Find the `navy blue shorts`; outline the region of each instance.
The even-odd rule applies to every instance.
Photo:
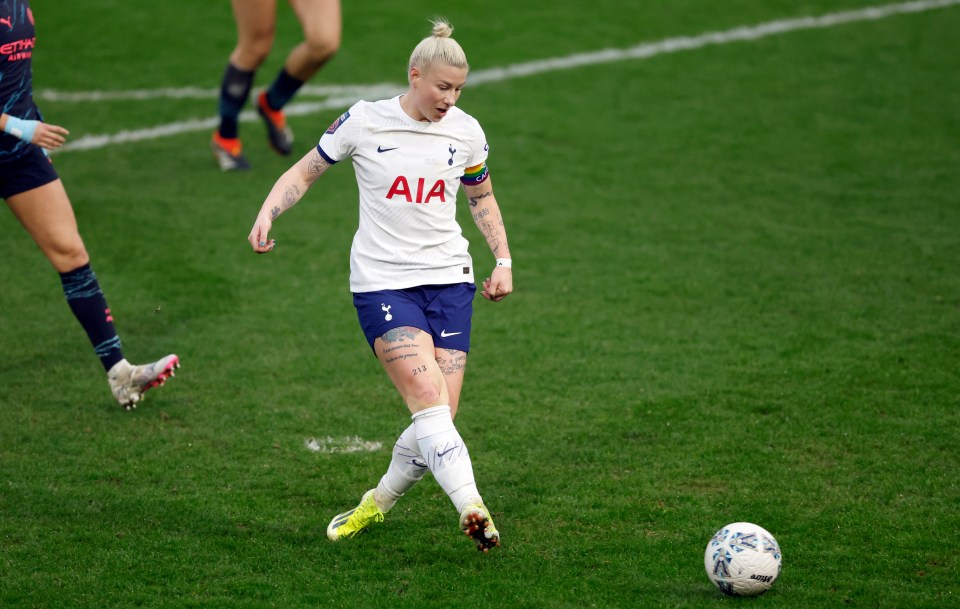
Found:
[[[0,198],[5,199],[52,182],[59,177],[50,160],[43,152],[40,146],[27,146],[28,151],[17,159],[0,161]]]
[[[394,328],[406,326],[416,327],[432,335],[435,347],[469,352],[472,315],[472,303],[477,288],[472,282],[458,284],[422,286],[404,289],[354,293],[354,302],[363,332],[372,349],[375,340]]]

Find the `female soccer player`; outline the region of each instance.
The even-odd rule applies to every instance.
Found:
[[[276,0],[231,0],[238,31],[237,45],[231,54],[222,81],[219,108],[221,123],[211,140],[211,148],[222,170],[228,171],[249,169],[249,163],[243,155],[238,126],[239,115],[248,98],[256,71],[266,58],[274,42],[276,19]],[[279,154],[288,155],[292,152],[293,136],[282,110],[304,83],[312,77],[339,50],[342,24],[340,0],[289,0],[302,27],[305,39],[289,53],[283,67],[269,88],[258,96],[257,109],[266,126],[270,144]]]
[[[350,539],[374,522],[380,522],[395,502],[430,470],[459,512],[461,529],[485,552],[499,544],[499,534],[477,488],[468,449],[453,423],[461,391],[470,339],[474,286],[472,258],[455,217],[456,192],[462,183],[474,220],[485,237],[497,263],[483,283],[483,297],[497,303],[513,292],[511,262],[504,225],[486,166],[488,148],[483,131],[475,119],[455,107],[469,71],[465,53],[451,36],[452,26],[437,19],[432,34],[415,47],[408,64],[409,91],[395,98],[374,102],[359,101],[333,123],[322,136],[318,145],[279,178],[264,202],[248,238],[256,253],[272,252],[276,243],[269,236],[273,220],[300,200],[310,186],[331,166],[348,157],[352,158],[360,193],[360,224],[352,244],[350,285],[362,330],[374,352],[412,414],[413,423],[398,437],[388,469],[376,487],[366,492],[357,507],[334,517],[326,530],[330,540]]]
[[[32,51],[35,41],[34,19],[28,0],[0,0],[0,105],[3,109],[0,124],[0,194],[60,275],[65,296],[72,311],[85,330],[106,372],[114,398],[126,409],[134,408],[149,388],[163,384],[180,364],[177,355],[169,355],[151,364],[139,366],[132,365],[124,358],[111,314],[89,261],[89,257],[79,233],[73,210],[62,183],[44,151],[62,146],[68,131],[62,127],[44,123],[32,96]]]

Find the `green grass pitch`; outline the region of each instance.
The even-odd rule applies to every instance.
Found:
[[[327,607],[580,609],[622,607],[960,607],[960,113],[960,6],[951,6],[469,85],[459,105],[482,122],[491,145],[489,164],[511,241],[516,292],[498,306],[479,299],[459,426],[471,449],[478,481],[503,536],[503,547],[483,556],[458,531],[451,503],[430,478],[417,487],[371,532],[349,543],[330,544],[325,523],[377,482],[408,416],[359,332],[347,285],[349,245],[357,222],[356,186],[350,166],[335,167],[275,226],[276,252],[255,257],[244,240],[265,194],[289,162],[268,150],[261,124],[242,124],[253,172],[221,175],[207,148],[209,129],[61,153],[54,156],[130,359],[144,362],[177,351],[184,365],[176,378],[128,414],[113,404],[98,363],[63,299],[57,276],[8,210],[0,213],[5,242],[0,287],[0,606],[14,608],[190,607],[194,608]],[[46,120],[70,128],[72,141],[214,117],[220,75],[235,38],[228,2],[36,1],[35,85]],[[760,0],[562,3],[493,1],[443,6],[476,73],[500,67],[871,6],[866,0]],[[344,2],[344,46],[311,85],[403,85],[406,60],[438,11],[436,2]],[[755,522],[774,533],[784,552],[783,575],[766,596],[739,600],[721,596],[703,574],[702,552],[716,528],[739,519]],[[40,93],[185,89],[202,90],[196,97],[103,101],[43,98]],[[256,83],[265,86],[300,33],[288,5],[281,1],[277,45]],[[300,153],[307,150],[346,104],[291,118]],[[305,440],[329,437],[381,442],[383,448],[350,453],[309,451]],[[465,208],[460,217],[480,271],[493,263]]]

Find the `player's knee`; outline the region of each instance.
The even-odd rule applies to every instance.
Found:
[[[315,63],[323,63],[329,60],[338,52],[341,40],[338,32],[336,35],[324,32],[325,33],[308,35],[305,41],[306,49],[310,60]]]
[[[76,244],[63,245],[52,249],[46,252],[50,261],[57,271],[61,273],[72,271],[83,266],[89,262],[89,256],[82,243]]]
[[[260,66],[266,59],[272,48],[274,40],[274,32],[271,30],[260,32],[239,44],[234,53],[235,63],[240,65],[241,67],[254,69]]]
[[[413,379],[415,380],[408,389],[407,401],[409,405],[424,406],[428,406],[440,403],[441,393],[439,387],[429,379],[424,375],[422,380]]]
[[[266,59],[272,47],[272,43],[266,43],[264,44],[258,43],[251,46],[245,51],[244,55],[247,60],[248,64],[254,66],[255,68],[260,66]]]

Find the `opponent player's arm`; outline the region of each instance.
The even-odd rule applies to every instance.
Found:
[[[274,220],[298,202],[312,185],[331,165],[314,148],[283,174],[277,181],[264,201],[248,239],[256,253],[265,253],[271,251],[275,245],[275,240],[268,238]]]
[[[499,301],[512,292],[512,280],[511,259],[505,227],[499,206],[493,193],[492,180],[488,175],[483,182],[475,185],[464,184],[463,188],[468,198],[471,214],[475,223],[487,242],[497,262],[491,276],[484,281],[482,295],[489,300]]]
[[[35,120],[25,120],[3,113],[0,116],[0,130],[24,141],[52,150],[61,147],[65,142],[65,137],[69,133],[65,128]]]

